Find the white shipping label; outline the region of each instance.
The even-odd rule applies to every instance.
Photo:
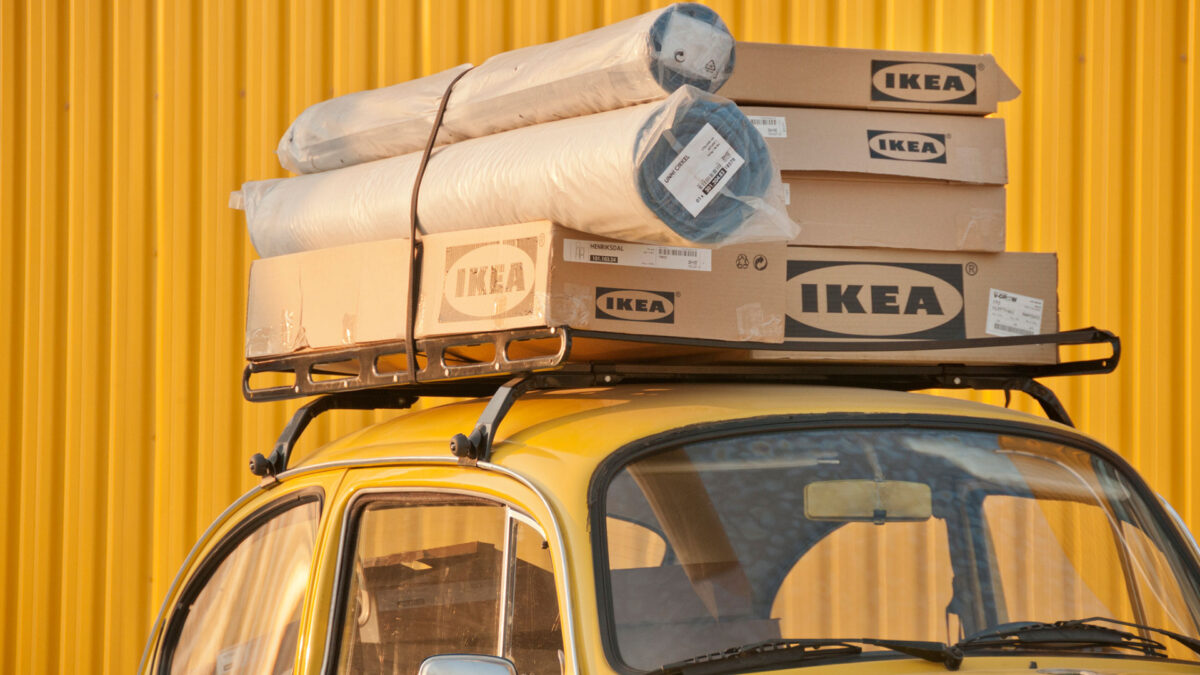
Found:
[[[746,162],[709,123],[702,128],[660,176],[659,180],[693,217],[697,216]]]
[[[991,288],[986,325],[986,334],[1000,336],[1012,336],[1035,335],[1040,333],[1044,304],[1042,299],[999,290]]]
[[[620,242],[606,242],[566,239],[564,243],[563,257],[566,262],[572,262],[682,270],[712,271],[711,250],[703,248],[696,248],[635,244]]]
[[[717,30],[709,23],[686,15],[680,11],[672,11],[662,37],[659,63],[671,69],[695,78],[713,81],[724,75],[733,46],[733,38],[729,34]]]
[[[785,117],[779,116],[747,116],[751,123],[765,138],[787,138],[787,121]]]

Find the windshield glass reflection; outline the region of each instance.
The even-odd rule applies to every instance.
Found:
[[[762,640],[782,638],[870,638],[956,642],[964,636],[1011,621],[1044,621],[1101,616],[1142,623],[1196,637],[1200,609],[1195,582],[1140,498],[1108,462],[1081,449],[1040,440],[989,433],[900,428],[753,433],[673,447],[630,463],[610,481],[605,505],[608,575],[618,650],[625,664],[646,671],[667,663]],[[1195,660],[1197,656],[1185,647],[1170,645],[1169,656]]]

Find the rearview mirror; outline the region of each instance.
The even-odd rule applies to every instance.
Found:
[[[926,484],[917,482],[861,480],[837,480],[808,483],[804,491],[804,503],[805,515],[809,520],[847,522],[911,522],[927,520],[932,516],[932,500],[930,487]]]
[[[495,656],[474,654],[445,654],[427,657],[421,664],[418,671],[418,675],[517,675],[516,669],[512,661],[505,658]]]

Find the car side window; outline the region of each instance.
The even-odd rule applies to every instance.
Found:
[[[204,564],[192,587],[186,589],[170,625],[164,645],[166,657],[161,673],[237,673],[281,675],[293,672],[303,599],[308,582],[320,513],[320,499],[314,495],[271,507],[257,514],[219,550],[212,562]]]
[[[547,544],[541,532],[504,504],[483,499],[420,492],[365,498],[353,511],[347,557],[343,561],[335,672],[369,674],[416,673],[423,659],[438,654],[471,654],[504,655],[516,662],[519,674],[556,675],[560,672],[562,643],[554,578]]]
[[[564,670],[563,644],[552,561],[547,541],[541,533],[525,522],[513,520],[514,563],[512,570],[512,590],[509,595],[513,602],[508,623],[509,629],[505,655],[514,662],[520,675],[556,675]]]

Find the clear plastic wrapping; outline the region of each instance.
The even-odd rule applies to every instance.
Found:
[[[718,245],[748,241],[791,240],[798,230],[784,212],[781,184],[762,137],[733,103],[685,85],[663,101],[517,129],[435,149],[424,175],[419,202],[419,222],[426,232],[445,232],[547,219],[573,229],[630,241],[684,245]],[[251,239],[262,257],[364,241],[408,236],[411,195],[421,153],[410,154],[317,174],[247,183],[230,203],[245,210]]]
[[[686,84],[713,93],[730,77],[734,63],[734,39],[718,15],[709,8],[693,3],[681,3],[549,44],[533,46],[496,55],[466,74],[453,88],[437,143],[447,144],[535,124],[611,110],[659,100]],[[441,73],[384,88],[350,94],[313,105],[298,116],[281,140],[277,152],[283,167],[297,173],[313,173],[413,152],[425,146],[440,99],[451,81],[470,65],[466,64]]]

